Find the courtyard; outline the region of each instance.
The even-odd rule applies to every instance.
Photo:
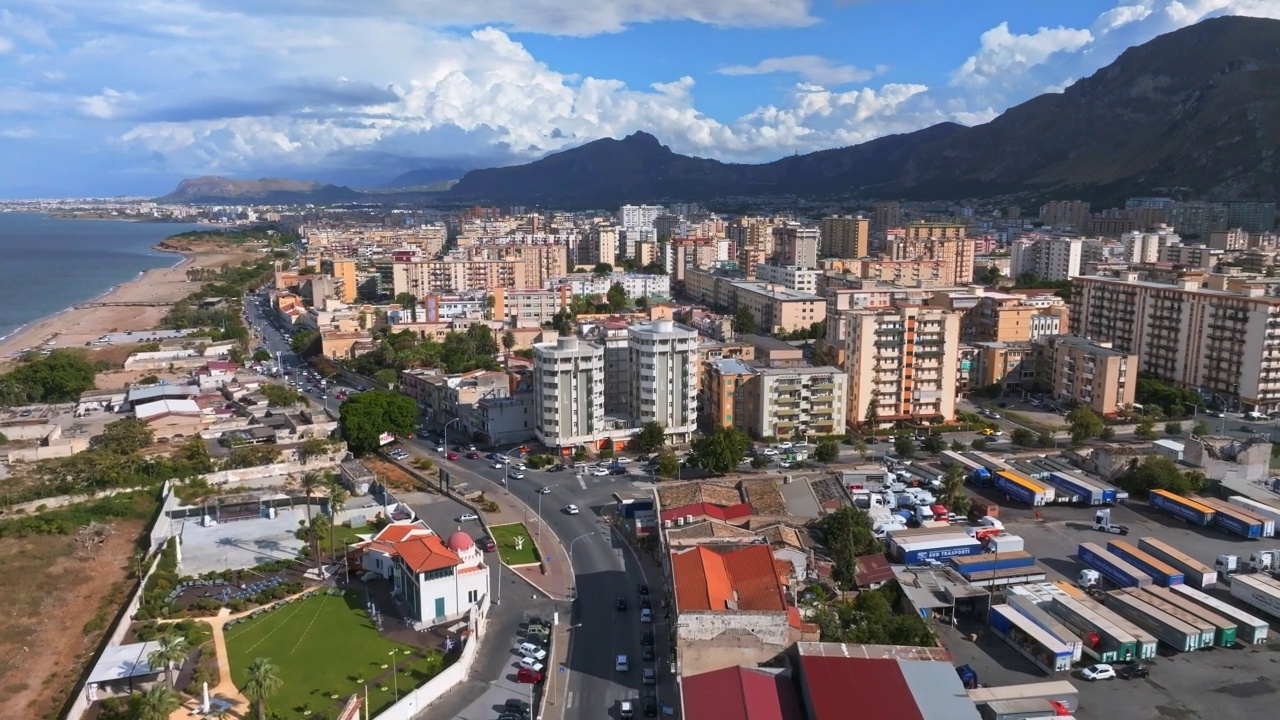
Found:
[[[254,567],[271,561],[296,559],[304,544],[296,535],[300,520],[306,520],[306,509],[300,506],[296,508],[279,508],[275,518],[251,518],[203,526],[196,517],[174,521],[174,532],[182,537],[181,571],[183,575],[196,576],[216,571]]]

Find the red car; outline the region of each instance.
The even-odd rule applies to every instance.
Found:
[[[478,452],[473,451],[466,453],[466,458],[471,459],[479,459],[480,456]]]
[[[485,552],[496,552],[496,542],[490,537],[486,536],[479,539],[478,543]]]
[[[543,679],[543,674],[526,668],[519,668],[517,672],[516,679],[518,683],[540,683]]]
[[[448,451],[446,455],[447,460],[454,461],[458,460],[459,457],[457,453],[453,451]]]

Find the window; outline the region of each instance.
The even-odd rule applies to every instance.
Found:
[[[473,604],[477,602],[479,597],[479,593],[478,590],[470,590],[467,595],[467,601],[469,604]]]

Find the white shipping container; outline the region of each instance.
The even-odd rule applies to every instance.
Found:
[[[1280,519],[1280,509],[1272,505],[1243,496],[1233,496],[1228,499],[1228,503],[1263,518],[1266,522],[1263,528],[1262,537],[1275,537],[1275,522]]]
[[[1275,618],[1280,618],[1280,589],[1255,577],[1247,575],[1236,575],[1231,578],[1230,586],[1231,596]]]
[[[997,553],[1020,552],[1025,551],[1023,538],[1019,536],[1004,534],[992,536],[988,539],[987,552]]]

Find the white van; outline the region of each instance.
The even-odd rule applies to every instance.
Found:
[[[1244,419],[1254,421],[1259,421],[1267,419],[1266,415],[1260,412],[1256,411],[1249,411],[1244,414]]]

